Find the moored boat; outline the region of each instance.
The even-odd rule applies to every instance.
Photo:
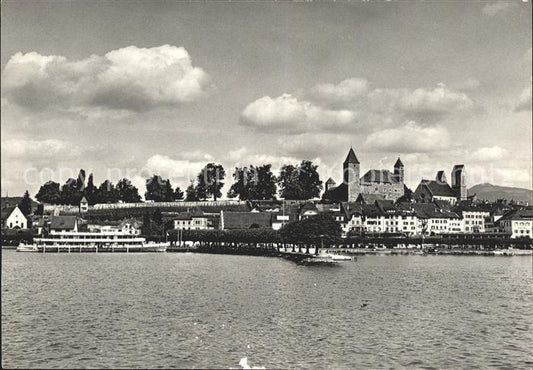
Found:
[[[38,252],[38,248],[35,245],[31,244],[24,244],[20,243],[16,248],[17,252]]]
[[[97,253],[108,252],[112,253],[119,252],[165,252],[170,245],[170,242],[146,242],[145,238],[127,231],[119,230],[112,230],[110,231],[68,231],[52,232],[47,236],[38,238],[34,238],[34,244],[28,245],[20,246],[20,251],[39,252],[47,253],[52,252],[93,252]]]

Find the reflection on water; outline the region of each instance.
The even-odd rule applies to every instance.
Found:
[[[238,363],[246,357],[247,365],[268,368],[299,368],[424,367],[431,366],[440,368],[504,366],[533,367],[533,289],[530,257],[489,258],[481,257],[366,256],[337,268],[305,267],[277,258],[198,254],[25,254],[3,250],[2,255],[2,367],[112,367],[241,368]]]

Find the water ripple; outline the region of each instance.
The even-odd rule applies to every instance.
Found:
[[[366,256],[336,269],[302,267],[280,259],[242,256],[181,254],[43,255],[2,251],[2,367],[50,368],[89,367],[124,368],[240,368],[239,361],[246,357],[249,364],[266,368],[329,369],[374,368],[408,368],[532,367],[533,290],[530,258],[439,257],[427,258],[412,256],[380,257]]]

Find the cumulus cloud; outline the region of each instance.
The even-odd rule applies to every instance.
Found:
[[[377,89],[371,92],[369,96],[370,102],[375,110],[387,110],[392,111],[396,110],[406,113],[411,113],[417,115],[439,115],[468,109],[473,106],[473,101],[464,93],[451,90],[443,84],[438,84],[438,86],[432,89],[419,88],[414,90],[404,89]]]
[[[273,169],[278,169],[284,164],[294,164],[298,163],[302,160],[291,156],[281,155],[262,154],[251,152],[247,147],[242,147],[228,152],[228,155],[226,159],[226,163],[232,167],[239,166],[256,165],[271,164]]]
[[[141,48],[131,46],[111,51],[103,56],[93,55],[85,59],[72,61],[63,56],[45,56],[35,52],[25,53],[17,53],[10,58],[2,73],[2,89],[3,97],[20,106],[33,110],[42,110],[48,108],[59,108],[69,110],[75,110],[81,107],[93,107],[114,110],[139,111],[147,111],[160,106],[174,106],[195,101],[205,96],[210,86],[210,77],[201,68],[193,66],[190,55],[185,48],[168,45],[151,48]]]
[[[280,152],[285,155],[303,159],[305,158],[310,159],[318,157],[330,157],[334,155],[343,155],[345,150],[351,145],[347,137],[334,134],[312,134],[308,133],[294,136],[284,136],[277,139],[277,147]]]
[[[213,161],[214,157],[208,153],[205,152],[200,150],[196,150],[192,151],[183,151],[178,153],[177,155],[179,159],[183,159],[191,161]]]
[[[471,153],[470,158],[473,161],[486,162],[491,161],[495,161],[500,160],[504,158],[508,155],[508,151],[496,145],[491,147],[483,147],[478,149]]]
[[[200,171],[207,163],[204,161],[193,161],[181,159],[174,159],[165,155],[155,154],[146,160],[145,168],[148,172],[162,176],[164,178],[170,178],[174,180],[186,181],[187,182],[192,179],[195,179]]]
[[[24,161],[31,161],[38,158],[41,159],[58,159],[59,157],[66,158],[72,158],[81,154],[81,150],[77,147],[73,146],[65,141],[53,139],[41,140],[11,139],[2,141],[2,156]]]
[[[425,127],[411,120],[398,128],[387,129],[375,132],[369,135],[363,145],[370,151],[380,151],[402,153],[431,152],[441,150],[448,147],[450,142],[450,137],[448,131],[442,126],[438,126]]]
[[[240,124],[266,131],[277,131],[289,134],[299,134],[311,131],[326,132],[332,130],[348,131],[355,128],[362,130],[389,127],[399,120],[422,120],[427,123],[434,123],[454,114],[470,110],[475,104],[464,92],[451,89],[442,83],[430,88],[409,89],[405,88],[377,88],[370,91],[368,81],[363,78],[349,78],[337,84],[319,84],[307,90],[299,90],[296,95],[284,94],[275,98],[265,96],[247,105],[241,115]],[[479,85],[479,80],[469,79],[465,89],[473,89]]]
[[[267,96],[262,97],[247,105],[241,115],[240,121],[243,126],[250,126],[262,130],[286,131],[294,133],[299,133],[311,130],[327,130],[344,128],[353,123],[356,117],[356,113],[349,110],[331,110],[320,107],[308,101],[303,101],[289,94],[284,94],[275,98]]]
[[[368,91],[368,81],[363,78],[350,78],[340,82],[340,83],[336,85],[329,83],[319,84],[311,88],[309,92],[306,95],[312,100],[320,103],[321,105],[337,107],[355,103],[360,98]]]
[[[523,90],[518,100],[518,102],[515,107],[515,111],[527,111],[532,109],[532,86],[530,85]]]
[[[514,3],[509,1],[498,1],[493,3],[487,4],[482,8],[482,13],[487,16],[492,17],[503,13],[508,10],[513,6],[517,4]]]

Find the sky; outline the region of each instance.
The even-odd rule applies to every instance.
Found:
[[[184,189],[207,162],[222,163],[227,173],[223,194],[230,188],[234,167],[271,163],[276,174],[282,164],[296,164],[307,158],[317,165],[322,180],[342,181],[342,163],[352,146],[361,164],[361,176],[369,169],[391,169],[399,156],[404,164],[406,184],[414,190],[421,179],[433,179],[438,169],[450,174],[454,164],[465,164],[468,188],[479,183],[532,188],[532,125],[531,98],[532,26],[530,1],[520,1],[288,2],[60,1],[8,1],[1,2],[1,194],[20,195],[27,189],[33,197],[46,180],[63,183],[70,177],[76,177],[80,167],[94,174],[95,183],[130,178],[143,195],[145,179],[156,173]]]

